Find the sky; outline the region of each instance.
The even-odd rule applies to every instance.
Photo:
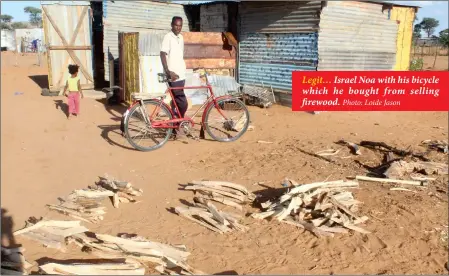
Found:
[[[439,20],[440,25],[436,29],[435,35],[438,35],[438,32],[444,29],[448,28],[448,15],[449,11],[448,6],[449,0],[445,0],[443,1],[391,1],[399,4],[414,5],[422,7],[419,10],[417,15],[419,20],[425,17],[432,17]],[[40,7],[40,1],[9,1],[1,0],[1,14],[8,14],[14,17],[14,21],[28,21],[29,18],[28,15],[23,12],[24,7],[29,6]]]

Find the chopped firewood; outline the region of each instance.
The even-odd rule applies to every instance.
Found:
[[[13,233],[15,236],[20,235],[33,240],[37,241],[41,243],[46,247],[58,249],[65,252],[66,238],[76,234],[83,233],[89,230],[85,227],[80,225],[80,221],[54,221],[50,220],[48,221],[42,220],[35,223],[28,221],[27,223],[29,226],[17,231]]]
[[[253,218],[263,219],[271,217],[281,222],[299,227],[311,232],[317,236],[333,236],[333,233],[346,233],[348,229],[363,233],[369,233],[369,232],[354,225],[364,223],[369,219],[366,216],[360,217],[354,213],[354,207],[361,203],[353,198],[352,193],[343,189],[354,188],[359,186],[356,181],[333,181],[329,182],[320,182],[307,184],[296,186],[278,198],[262,204],[263,212],[251,214]],[[342,227],[332,227],[335,223]]]
[[[423,143],[421,144],[426,145],[429,149],[433,149],[444,153],[448,153],[448,143],[447,141],[437,140],[425,140],[421,142]]]
[[[140,196],[143,194],[143,190],[134,188],[130,182],[124,181],[119,181],[111,179],[110,179],[106,174],[104,178],[100,177],[100,181],[96,184],[107,190],[111,191],[115,193],[119,192],[132,196]]]
[[[1,275],[28,275],[30,269],[34,266],[28,262],[25,258],[23,254],[25,250],[21,247],[13,248],[4,248],[2,245],[1,250]]]
[[[385,171],[384,175],[390,178],[395,179],[403,177],[405,174],[409,174],[415,172],[422,172],[428,175],[437,174],[435,175],[445,174],[447,175],[449,171],[448,165],[443,163],[427,162],[416,162],[396,161],[391,164],[389,168]]]
[[[189,184],[183,187],[184,190],[192,190],[197,197],[221,203],[221,204],[231,206],[240,210],[242,210],[242,204],[250,203],[254,201],[256,197],[253,193],[247,190],[244,186],[237,184],[229,182],[221,181],[191,181]]]
[[[378,178],[363,176],[356,176],[356,179],[359,180],[373,182],[387,183],[398,184],[410,185],[421,186],[426,186],[427,184],[423,182],[408,180],[391,179],[387,178]]]
[[[121,263],[114,262],[108,263],[75,263],[69,264],[49,263],[39,266],[39,268],[43,273],[51,275],[145,275],[145,269],[140,263],[136,262],[130,262],[129,260],[125,260],[125,262]]]
[[[394,191],[406,191],[416,193],[416,191],[408,190],[410,189],[400,188],[392,188],[389,190]]]
[[[336,144],[343,145],[344,145],[348,146],[351,150],[352,153],[357,155],[361,155],[361,152],[357,144],[343,140],[341,140],[336,143]]]
[[[266,141],[261,140],[257,141],[257,143],[264,144],[272,144],[274,143],[270,141]]]
[[[185,207],[179,206],[175,208],[175,212],[179,215],[187,219],[197,223],[205,227],[210,230],[221,234],[229,232],[235,229],[244,232],[248,230],[249,228],[239,223],[239,216],[235,214],[228,213],[218,210],[216,206],[206,199],[202,198],[194,197],[194,202],[200,207]]]
[[[316,154],[320,156],[332,156],[337,154],[341,151],[339,150],[327,149],[329,150],[325,150],[315,153]]]
[[[360,141],[360,146],[366,147],[372,149],[378,149],[376,148],[382,149],[386,152],[392,152],[402,157],[411,156],[421,159],[423,161],[429,161],[429,159],[425,157],[421,154],[416,154],[410,151],[401,150],[388,145],[382,142],[364,141]]]
[[[181,245],[174,246],[151,241],[139,236],[126,234],[123,234],[119,237],[99,234],[95,234],[95,237],[89,237],[83,234],[79,234],[71,237],[72,241],[92,254],[102,258],[126,258],[137,261],[147,267],[151,263],[158,266],[155,269],[163,267],[168,270],[176,269],[177,270],[183,270],[184,274],[195,275],[204,275],[206,274],[193,268],[187,264],[187,258],[190,254],[187,250],[185,246]]]

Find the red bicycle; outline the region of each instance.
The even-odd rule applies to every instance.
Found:
[[[203,75],[206,80],[206,86],[198,86],[182,87],[183,90],[194,89],[208,89],[208,95],[206,100],[190,117],[186,116],[180,118],[177,105],[174,99],[172,89],[181,89],[181,87],[171,88],[168,84],[169,80],[167,74],[158,73],[158,82],[167,84],[167,90],[161,94],[147,94],[139,93],[133,94],[133,103],[124,114],[122,118],[122,130],[129,143],[136,149],[142,151],[150,151],[155,150],[161,147],[168,141],[172,134],[174,129],[178,130],[182,129],[187,135],[199,139],[190,133],[195,124],[194,118],[201,116],[201,121],[197,124],[201,125],[200,137],[204,139],[204,129],[212,139],[221,142],[230,142],[235,141],[241,137],[247,130],[250,122],[249,112],[246,106],[241,100],[234,96],[229,95],[217,97],[214,95],[212,87],[207,77],[207,73]],[[169,94],[174,104],[175,110],[173,110],[163,101]],[[141,145],[141,142],[148,142],[152,145]],[[198,114],[203,110],[202,115]],[[138,133],[133,136],[133,132]]]

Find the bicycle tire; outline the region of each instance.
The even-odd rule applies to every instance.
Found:
[[[129,119],[133,114],[140,106],[140,104],[138,104],[131,108],[131,109],[125,120],[125,130],[126,138],[131,146],[137,150],[141,151],[146,152],[152,151],[160,148],[168,141],[171,135],[172,135],[173,129],[168,129],[166,136],[162,142],[152,147],[143,147],[134,143],[129,134]],[[145,102],[144,100],[144,105],[156,105],[160,107],[168,116],[170,121],[173,117],[171,113],[167,107],[159,102],[158,101],[150,100],[146,100]]]
[[[236,136],[232,138],[227,138],[221,139],[215,136],[210,129],[208,124],[203,122],[204,128],[210,137],[215,140],[221,142],[233,142],[239,139],[247,130],[249,126],[250,120],[249,110],[248,109],[244,103],[240,100],[236,98],[224,98],[226,99],[221,99],[217,100],[217,105],[219,106],[227,101],[232,101],[242,106],[245,114],[247,118],[245,125],[242,129],[240,133]],[[205,112],[206,112],[205,118],[205,122],[207,122],[211,111],[215,108],[215,104],[211,104]]]

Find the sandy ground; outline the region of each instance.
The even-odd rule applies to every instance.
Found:
[[[19,67],[14,66],[13,55],[2,54],[1,104],[2,188],[2,220],[9,216],[13,222],[11,230],[2,222],[2,240],[10,240],[9,231],[21,228],[29,217],[63,218],[46,209],[45,204],[57,203],[57,198],[92,184],[105,173],[130,182],[144,190],[142,202],[136,205],[122,204],[118,210],[109,205],[104,221],[98,225],[86,225],[91,231],[114,235],[121,233],[135,233],[156,241],[174,244],[185,244],[192,253],[188,264],[208,273],[254,274],[445,274],[448,253],[440,234],[448,228],[447,177],[441,177],[426,190],[415,193],[388,190],[392,186],[373,183],[361,183],[361,189],[355,191],[355,197],[363,203],[360,213],[371,218],[363,227],[373,233],[366,235],[355,233],[328,238],[316,238],[311,234],[288,225],[245,218],[243,222],[251,228],[250,232],[219,235],[169,212],[167,208],[183,205],[180,200],[191,200],[192,193],[178,190],[179,184],[204,178],[240,183],[255,192],[266,188],[253,184],[262,180],[268,188],[281,189],[280,181],[286,177],[305,183],[327,180],[337,180],[367,172],[355,160],[371,166],[381,164],[382,156],[365,148],[362,155],[353,157],[345,147],[341,154],[350,158],[336,160],[340,165],[331,164],[300,152],[299,148],[313,152],[337,146],[333,143],[340,139],[381,141],[402,148],[410,146],[418,151],[422,151],[418,144],[425,139],[448,139],[448,114],[444,112],[327,112],[316,115],[305,113],[292,113],[289,108],[277,106],[270,109],[249,108],[255,130],[246,133],[239,141],[225,144],[204,140],[187,144],[171,141],[159,150],[147,153],[134,151],[118,133],[120,112],[92,99],[82,99],[80,118],[68,121],[60,107],[64,97],[42,97],[40,87],[29,76],[46,75],[46,67],[34,65],[37,59],[32,56],[19,57]],[[64,254],[19,237],[16,242],[26,247],[25,257],[30,261],[40,263],[46,259],[73,259],[91,257],[74,247]],[[447,162],[447,156],[433,152],[431,159],[438,162]],[[431,195],[437,187],[443,191],[439,198]],[[258,144],[258,140],[272,141],[274,144]],[[248,206],[247,212],[256,211]]]
[[[441,71],[439,70],[449,70],[449,65],[448,67],[449,60],[449,56],[438,56],[435,61],[435,57],[433,56],[424,56],[423,60],[424,62],[424,64],[423,69],[426,70]],[[435,62],[435,66],[433,69],[434,61]]]

